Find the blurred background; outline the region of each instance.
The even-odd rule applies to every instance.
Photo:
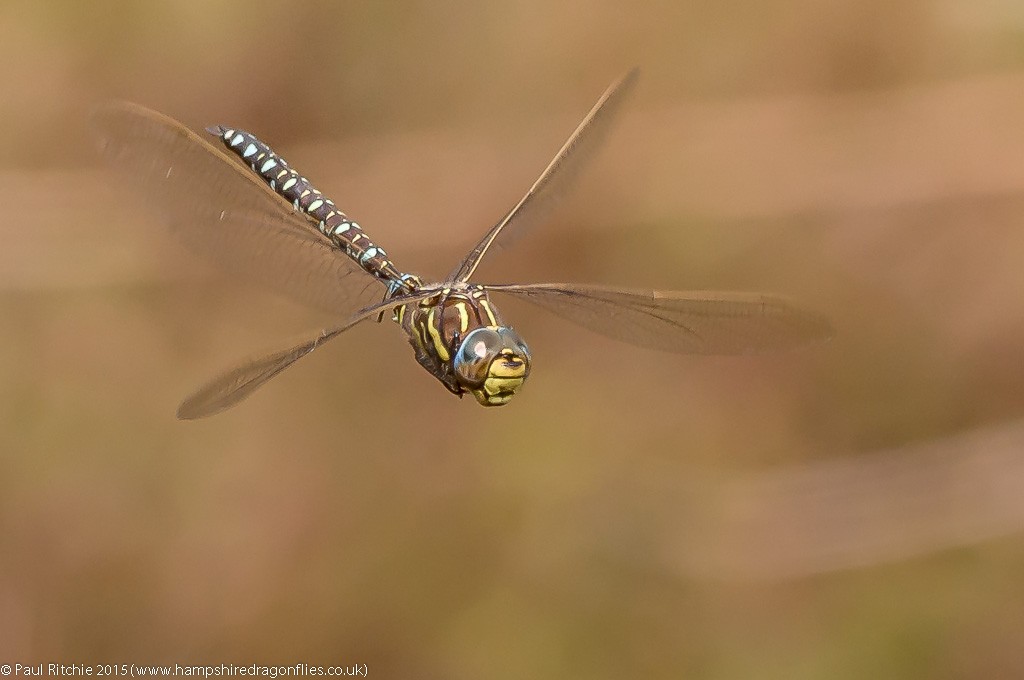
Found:
[[[989,678],[1024,676],[1024,314],[1024,12],[1014,0],[835,0],[570,2],[30,2],[0,3],[0,206],[0,663],[365,664],[373,678]],[[500,304],[534,352],[534,371],[522,394],[502,410],[452,398],[418,366],[394,325],[365,324],[299,363],[238,407],[207,421],[175,421],[179,399],[227,366],[333,320],[221,276],[181,249],[102,173],[86,124],[91,107],[111,98],[135,100],[198,128],[220,122],[254,131],[321,187],[407,270],[442,275],[518,199],[608,84],[636,64],[643,74],[606,147],[551,221],[481,266],[483,281],[584,281],[675,289],[761,290],[787,294],[832,317],[838,333],[827,345],[776,358],[705,358],[668,355],[615,343],[513,301]]]

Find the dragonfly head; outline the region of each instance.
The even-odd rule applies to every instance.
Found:
[[[497,406],[506,404],[525,381],[529,373],[531,361],[529,350],[519,335],[512,329],[507,327],[489,326],[475,329],[465,336],[455,356],[454,369],[459,384],[473,395],[482,406]]]

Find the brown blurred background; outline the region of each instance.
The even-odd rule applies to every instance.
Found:
[[[0,663],[367,664],[371,676],[391,678],[983,678],[1024,676],[1024,273],[1024,12],[1015,0],[831,0],[459,3],[31,2],[0,3],[0,348]],[[521,397],[497,411],[452,398],[418,367],[395,326],[366,324],[295,366],[236,409],[204,422],[177,422],[173,410],[184,395],[227,365],[331,320],[212,273],[119,199],[99,169],[86,126],[89,108],[112,97],[138,101],[198,128],[215,122],[241,126],[260,135],[328,193],[408,270],[442,275],[523,192],[605,87],[634,64],[643,76],[604,152],[552,221],[481,267],[483,281],[575,280],[674,288],[766,290],[790,295],[833,317],[838,336],[823,347],[785,357],[712,359],[665,355],[611,342],[520,304],[501,306],[534,349],[535,370]]]

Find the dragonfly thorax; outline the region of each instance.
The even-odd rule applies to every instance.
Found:
[[[506,325],[497,309],[491,304],[485,287],[471,284],[428,284],[420,288],[421,292],[438,285],[435,293],[417,302],[397,305],[393,319],[406,331],[418,362],[452,392],[460,396],[470,392],[481,405],[494,406],[506,404],[528,376],[531,363],[529,350],[516,331]]]

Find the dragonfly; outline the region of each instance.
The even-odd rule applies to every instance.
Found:
[[[102,157],[118,172],[118,186],[140,193],[146,207],[189,249],[217,263],[229,273],[255,279],[303,303],[329,311],[344,320],[284,348],[251,359],[217,377],[185,399],[176,413],[181,420],[207,417],[234,406],[292,364],[363,321],[390,317],[408,337],[417,362],[456,396],[472,395],[483,407],[507,405],[529,377],[534,358],[520,334],[507,323],[490,297],[503,295],[523,299],[594,332],[638,346],[682,354],[742,354],[791,349],[828,338],[833,333],[827,318],[776,295],[757,293],[646,290],[577,283],[479,283],[472,280],[482,260],[496,247],[503,247],[549,215],[603,140],[639,75],[635,68],[608,87],[522,198],[489,230],[442,281],[429,281],[399,268],[381,246],[279,155],[252,134],[232,126],[218,125],[206,128],[219,147],[172,118],[130,102],[104,104],[92,117]]]

